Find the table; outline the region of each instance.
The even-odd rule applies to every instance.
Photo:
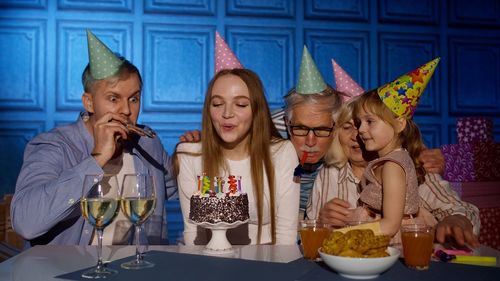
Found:
[[[203,246],[171,246],[149,246],[150,258],[168,253],[170,260],[178,262],[183,269],[175,268],[181,272],[186,270],[192,273],[203,269],[203,265],[209,260],[213,267],[214,260],[222,266],[226,263],[239,263],[244,264],[243,268],[247,268],[248,272],[241,272],[239,268],[234,268],[241,276],[226,276],[228,280],[249,280],[259,276],[259,281],[266,280],[265,274],[273,274],[285,277],[297,276],[297,280],[316,280],[313,276],[305,278],[298,278],[313,269],[318,270],[323,270],[322,274],[331,274],[332,280],[347,280],[332,272],[325,273],[325,269],[319,269],[317,264],[303,259],[299,247],[294,245],[288,246],[255,245],[239,246],[234,246],[235,250],[234,254],[227,259],[220,259],[203,256]],[[63,280],[57,277],[96,265],[96,246],[37,246],[27,250],[16,256],[0,264],[0,280]],[[135,252],[135,246],[103,246],[103,259],[110,262],[125,258],[131,259]],[[474,254],[481,255],[496,256],[500,262],[500,252],[482,245]],[[165,264],[157,264],[155,270],[165,270],[165,276],[157,280],[180,280],[177,278],[166,278],[173,269],[169,269]],[[259,272],[252,271],[252,266],[258,266],[264,278],[260,278]],[[497,272],[500,279],[500,268],[491,269],[495,277]],[[459,266],[439,263],[430,267],[449,266]],[[399,265],[402,271],[408,270],[403,265]],[[133,272],[129,272],[120,276],[125,277]],[[481,272],[480,276],[488,276],[487,274]],[[245,279],[249,273],[252,278]],[[287,267],[290,263],[295,263],[295,265]],[[120,274],[126,270],[120,269]],[[281,279],[272,277],[275,281]],[[420,273],[416,270],[411,273]],[[295,280],[285,278],[282,280]],[[204,280],[216,280],[208,278]],[[408,274],[403,272],[397,274]],[[145,277],[144,280],[151,280]],[[183,258],[186,262],[181,262]],[[270,266],[265,266],[264,262]]]

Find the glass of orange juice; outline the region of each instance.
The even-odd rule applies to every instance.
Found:
[[[433,248],[434,236],[434,227],[423,224],[409,224],[401,226],[401,232],[405,264],[410,268],[421,270],[427,270],[429,266]]]
[[[328,224],[321,223],[316,220],[300,220],[300,235],[304,258],[311,260],[317,260],[320,258],[319,255],[318,250],[322,245],[324,239],[328,238],[331,230]]]

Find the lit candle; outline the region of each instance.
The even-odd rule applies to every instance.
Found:
[[[243,192],[241,190],[241,176],[238,176],[238,189],[239,193]]]

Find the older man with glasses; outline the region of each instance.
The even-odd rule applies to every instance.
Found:
[[[296,88],[291,89],[285,97],[285,108],[273,114],[273,121],[278,129],[282,134],[286,135],[285,130],[293,144],[300,160],[300,164],[295,171],[295,178],[300,181],[301,185],[300,204],[300,217],[304,217],[304,213],[307,206],[308,199],[316,176],[322,165],[324,157],[334,139],[335,114],[338,112],[342,104],[342,94],[325,83],[306,47],[304,47],[298,82]]]

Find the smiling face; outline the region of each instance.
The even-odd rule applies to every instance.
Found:
[[[252,110],[250,97],[248,88],[240,77],[230,74],[222,76],[215,81],[210,96],[210,107],[209,111],[213,126],[218,135],[227,146],[232,148],[239,147],[247,147],[249,134],[252,124]]]
[[[401,146],[395,128],[390,124],[375,114],[367,111],[363,108],[360,108],[357,114],[360,123],[358,129],[359,135],[365,146],[366,150],[371,151],[377,151],[379,156],[383,156]]]

